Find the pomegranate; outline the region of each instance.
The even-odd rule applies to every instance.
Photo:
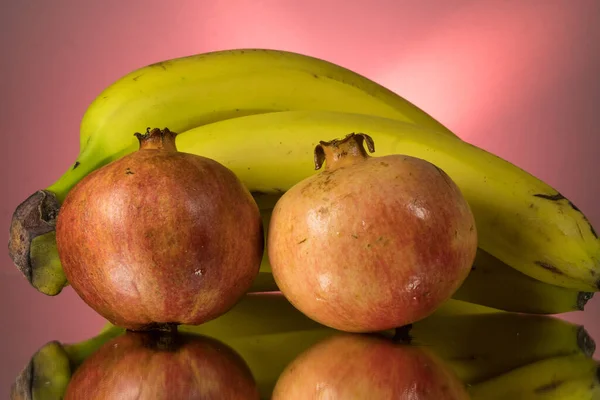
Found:
[[[386,339],[351,333],[332,336],[311,347],[301,354],[288,365],[278,379],[273,392],[272,400],[339,399],[373,399],[450,400],[469,400],[465,386],[444,363],[433,353],[425,349],[410,345],[398,344]]]
[[[171,324],[200,324],[223,314],[235,305],[249,288],[258,273],[263,252],[263,227],[258,207],[251,195],[232,171],[211,159],[176,151],[175,134],[167,130],[153,129],[138,135],[140,149],[89,174],[70,191],[60,209],[56,227],[57,249],[68,281],[84,302],[113,324],[132,330],[160,329]]]
[[[251,372],[244,360],[233,350],[221,342],[207,337],[178,334],[174,332],[133,332],[129,331],[105,344],[88,358],[83,363],[75,372],[66,389],[65,400],[107,400],[118,399],[122,400],[201,399],[223,399],[242,400],[259,399],[259,392]]]
[[[275,205],[269,226],[267,249],[275,281],[282,292],[295,307],[314,320],[335,329],[351,332],[362,332],[384,330],[412,323],[429,315],[455,292],[469,273],[477,248],[477,236],[474,218],[470,208],[457,186],[443,170],[424,160],[404,155],[370,156],[364,148],[365,140],[371,153],[375,145],[369,135],[352,133],[344,138],[318,144],[315,150],[315,166],[317,170],[325,163],[324,170],[298,183],[283,195]]]

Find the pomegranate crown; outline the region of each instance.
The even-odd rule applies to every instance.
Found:
[[[315,170],[319,170],[326,161],[330,164],[349,155],[357,155],[363,158],[369,157],[363,145],[366,142],[369,152],[373,153],[375,150],[374,141],[368,134],[362,133],[356,133],[352,132],[341,139],[334,139],[330,141],[320,141],[314,151],[314,158]]]

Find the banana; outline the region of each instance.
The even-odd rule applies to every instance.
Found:
[[[149,126],[166,126],[178,133],[198,126],[241,116],[287,110],[326,110],[363,113],[414,123],[442,132],[458,139],[454,134],[426,113],[400,96],[359,74],[327,61],[292,52],[261,49],[235,49],[201,54],[164,61],[137,69],[122,77],[100,93],[85,112],[80,127],[80,152],[74,164],[56,181],[47,188],[36,192],[17,207],[12,219],[9,248],[12,260],[34,287],[49,295],[57,295],[63,287],[46,276],[37,277],[30,253],[32,239],[53,229],[55,216],[68,191],[80,180],[92,171],[137,149],[133,132],[142,132]]]
[[[557,314],[575,311],[583,311],[586,304],[593,296],[594,292],[584,292],[545,283],[530,277],[512,268],[483,250],[479,248],[471,271],[459,289],[453,294],[452,298],[508,311],[536,314]]]
[[[465,383],[477,384],[532,362],[552,357],[575,355],[591,357],[596,346],[583,327],[550,317],[520,315],[456,300],[449,300],[429,317],[412,325],[388,331],[373,333],[403,343],[426,346],[445,360],[449,366]],[[178,331],[216,338],[231,347],[242,356],[251,369],[263,397],[267,398],[281,372],[295,357],[315,343],[338,332],[312,321],[297,310],[279,293],[248,295],[229,312],[207,323],[197,326],[180,326]],[[48,344],[35,354],[13,388],[14,393],[29,393],[32,400],[52,400],[61,398],[72,373],[87,357],[108,341],[125,331],[107,323],[98,336],[80,343],[64,344],[55,341]]]
[[[418,124],[457,137],[446,128],[427,114],[403,98],[372,81],[347,69],[329,62],[297,53],[260,49],[240,49],[206,53],[164,61],[137,69],[122,77],[99,94],[86,111],[81,122],[80,139],[80,154],[74,167],[48,188],[61,202],[74,183],[109,159],[136,150],[138,145],[132,136],[133,132],[141,132],[148,126],[167,126],[176,133],[217,121],[248,115],[287,110],[326,110],[350,112],[379,116]]]
[[[506,264],[535,279],[554,285],[581,291],[594,292],[600,290],[600,242],[595,231],[582,212],[550,186],[512,164],[477,147],[447,135],[414,125],[389,119],[356,114],[322,111],[290,111],[241,117],[194,128],[179,135],[177,139],[178,150],[210,157],[230,168],[257,198],[264,193],[272,195],[281,194],[301,180],[314,174],[313,151],[319,141],[343,137],[351,132],[365,132],[374,139],[377,155],[404,154],[425,159],[443,169],[457,184],[472,208],[477,223],[479,247]],[[246,146],[237,146],[242,140]]]
[[[600,400],[600,365],[597,361],[581,355],[571,355],[548,358],[519,368],[497,377],[470,387],[469,390],[472,400],[530,400],[554,399],[559,400]]]
[[[575,324],[550,316],[521,314],[503,311],[458,300],[452,299],[444,303],[430,316],[413,324],[409,332],[404,332],[404,337],[414,344],[426,346],[435,350],[438,355],[446,361],[460,379],[467,384],[474,384],[530,363],[551,357],[578,354],[588,357],[594,356],[596,345],[583,326]],[[398,335],[402,338],[402,331],[398,329]]]

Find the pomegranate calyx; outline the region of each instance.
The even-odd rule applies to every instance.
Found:
[[[133,135],[139,140],[140,150],[145,149],[149,149],[173,151],[177,151],[175,140],[177,133],[171,131],[167,128],[162,129],[156,128],[149,128],[149,126],[144,134],[137,132]]]
[[[320,141],[314,151],[314,158],[315,170],[319,170],[325,162],[326,164],[326,169],[336,168],[345,164],[364,160],[370,157],[364,147],[363,143],[366,142],[369,152],[373,153],[375,150],[373,139],[368,135],[364,133],[353,133],[347,135],[342,139],[334,139],[330,141]]]

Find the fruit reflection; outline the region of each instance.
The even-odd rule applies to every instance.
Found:
[[[106,343],[83,363],[73,376],[67,388],[64,400],[134,399],[138,400],[189,399],[259,399],[258,391],[251,372],[242,358],[233,350],[217,340],[202,336],[194,336],[172,332],[128,332]]]
[[[434,354],[422,347],[395,343],[385,338],[358,334],[338,334],[319,342],[304,352],[288,365],[280,377],[274,389],[272,400],[346,399],[364,399],[458,400],[470,399],[463,384]]]

